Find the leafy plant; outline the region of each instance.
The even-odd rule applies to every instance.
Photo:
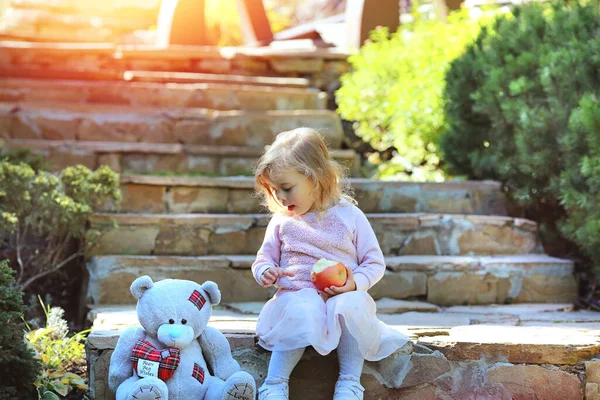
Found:
[[[27,164],[32,167],[35,171],[44,170],[48,171],[52,169],[52,167],[42,156],[38,155],[32,153],[30,149],[15,149],[17,150],[4,151],[0,152],[0,161],[5,161],[17,165],[23,163]]]
[[[562,206],[567,210],[566,216],[560,226],[561,232],[580,246],[584,253],[591,258],[596,266],[600,266],[600,138],[598,134],[600,130],[600,103],[595,95],[589,94],[583,97],[580,103],[580,107],[574,110],[569,121],[569,128],[565,135],[560,138],[560,144],[563,150],[564,167],[558,179],[554,181],[554,188],[557,192]]]
[[[0,248],[14,260],[17,266],[16,284],[25,289],[37,280],[62,268],[71,261],[84,254],[88,217],[101,202],[111,201],[117,204],[120,200],[119,176],[108,167],[104,166],[93,172],[83,166],[67,167],[58,175],[43,171],[36,171],[28,165],[23,163],[16,165],[6,161],[0,161],[0,223],[3,227],[0,231]],[[94,237],[87,237],[92,242]]]
[[[0,327],[0,377],[0,400],[27,399],[35,398],[35,390],[34,383],[40,371],[40,363],[36,360],[32,351],[27,346],[23,338],[25,330],[25,325],[22,320],[25,309],[22,298],[24,294],[14,287],[14,272],[5,259],[0,264]]]
[[[444,129],[444,101],[445,73],[451,61],[464,52],[467,45],[475,39],[480,28],[479,21],[470,18],[466,9],[449,14],[447,21],[426,17],[414,12],[414,22],[402,26],[396,33],[390,34],[386,28],[377,29],[371,33],[370,41],[362,47],[359,53],[349,58],[353,70],[341,78],[342,85],[336,94],[339,112],[343,118],[355,122],[355,133],[379,152],[393,147],[395,155],[389,163],[381,163],[377,160],[370,160],[381,164],[375,176],[383,178],[393,176],[414,180],[443,179],[443,174],[438,167],[440,162],[437,145],[439,136]],[[415,11],[419,4],[414,4]]]
[[[447,74],[445,115],[448,126],[440,140],[445,166],[449,173],[465,175],[472,179],[494,179],[502,181],[511,197],[524,207],[525,216],[541,222],[541,233],[548,252],[554,255],[565,255],[573,250],[569,238],[599,263],[600,255],[596,242],[600,229],[600,215],[596,213],[597,185],[597,144],[597,97],[600,93],[600,11],[598,4],[590,2],[555,2],[547,4],[533,3],[514,8],[512,15],[500,18],[484,29],[463,55],[453,62]]]
[[[46,323],[44,327],[34,330],[30,329],[26,337],[36,352],[37,357],[41,360],[42,370],[42,376],[35,382],[39,399],[50,400],[65,397],[74,389],[87,390],[88,386],[83,377],[73,371],[85,371],[85,350],[84,343],[89,330],[82,331],[70,336],[67,322],[63,319],[64,310],[58,307],[52,307],[45,305],[40,297],[40,302],[45,313]]]

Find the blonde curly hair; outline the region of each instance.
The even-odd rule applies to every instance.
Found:
[[[315,200],[314,209],[320,213],[325,212],[329,207],[338,203],[342,198],[353,204],[357,204],[353,197],[353,192],[346,178],[346,169],[337,162],[331,159],[326,143],[319,132],[310,128],[299,128],[280,133],[256,163],[254,170],[256,191],[262,204],[275,214],[284,210],[272,193],[269,183],[272,177],[276,176],[286,171],[293,170],[311,179],[318,193]]]

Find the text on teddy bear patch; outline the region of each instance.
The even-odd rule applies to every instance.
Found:
[[[133,367],[139,377],[157,377],[162,380],[165,381],[172,377],[180,362],[180,350],[176,348],[170,348],[163,350],[159,350],[148,341],[139,340],[134,347],[132,351],[131,360],[133,363]]]

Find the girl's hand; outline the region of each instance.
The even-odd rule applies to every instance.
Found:
[[[330,296],[326,293],[322,291],[318,291],[319,296],[322,298],[324,302],[328,302],[326,301],[332,296]]]
[[[353,273],[352,269],[351,269],[346,266],[347,274],[347,279],[345,284],[341,287],[331,286],[324,289],[325,294],[326,294],[330,297],[344,293],[354,291],[358,289],[354,280]]]
[[[281,277],[286,276],[293,277],[294,273],[286,270],[280,267],[270,267],[262,274],[260,278],[260,282],[263,287],[267,287],[272,285]]]

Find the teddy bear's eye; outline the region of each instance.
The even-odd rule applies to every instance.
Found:
[[[181,322],[181,323],[185,325],[187,322],[187,320],[186,319],[182,319]]]
[[[174,324],[175,321],[172,319],[170,319],[169,322],[170,324]]]

